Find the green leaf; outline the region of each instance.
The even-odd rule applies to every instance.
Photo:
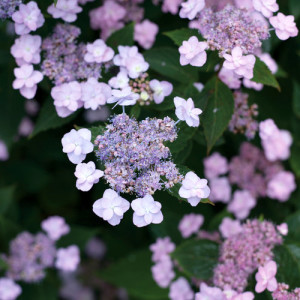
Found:
[[[111,265],[107,268],[99,273],[100,278],[116,286],[121,287],[126,289],[130,296],[135,297],[138,299],[153,300],[167,299],[168,291],[159,287],[152,278],[151,267],[153,264],[151,261],[151,254],[149,250],[140,250],[117,262]]]
[[[287,237],[284,239],[289,241],[300,240],[300,211],[298,211],[288,217],[285,221],[288,225],[288,227],[289,231]]]
[[[254,70],[254,75],[252,79],[251,80],[255,82],[264,84],[265,85],[273,87],[279,90],[280,90],[280,87],[278,82],[275,77],[265,63],[262,61],[257,57],[256,56],[256,60]]]
[[[291,167],[297,177],[300,178],[300,141],[296,141],[298,142],[294,142],[293,146],[291,148],[291,155],[289,159]]]
[[[141,112],[141,108],[140,104],[137,104],[133,106],[130,110],[130,116],[134,117],[134,118],[138,119],[139,116]]]
[[[179,53],[177,49],[165,47],[160,47],[162,48],[157,48],[149,50],[144,53],[145,60],[150,64],[150,68],[160,74],[177,81],[182,83],[186,83],[197,82],[198,78],[198,69],[190,66],[186,66],[184,67],[180,65],[179,60]]]
[[[191,36],[196,36],[200,41],[203,40],[202,36],[200,35],[198,30],[196,29],[183,28],[179,29],[163,33],[165,35],[172,39],[177,46],[181,46],[183,42],[183,41],[187,41]]]
[[[293,86],[293,110],[297,117],[300,118],[300,84],[298,82],[294,81]]]
[[[278,268],[276,278],[278,282],[283,282],[289,285],[293,289],[299,286],[300,278],[300,243],[292,243],[290,244],[282,245],[275,247],[274,252],[275,256],[275,260],[278,264]]]
[[[100,126],[96,126],[89,128],[88,128],[91,132],[92,133],[92,137],[91,140],[93,144],[98,135],[102,135],[106,129],[105,126],[99,125]]]
[[[203,111],[203,115],[200,115],[200,119],[204,128],[204,132],[207,143],[207,151],[209,152],[222,135],[225,130],[226,130],[231,119],[234,111],[234,101],[232,93],[230,89],[216,77],[215,77],[206,84],[204,89],[201,94],[198,101],[195,101],[196,106],[200,106]]]
[[[13,186],[8,186],[10,187],[5,187],[0,189],[0,215],[1,215],[5,214],[11,204],[12,204],[13,200],[15,187]]]
[[[107,39],[106,44],[111,47],[114,51],[117,51],[118,46],[132,46],[134,43],[133,37],[134,35],[134,23],[132,22],[121,29],[115,32]]]
[[[300,9],[299,0],[289,0],[288,5],[289,3],[289,8],[292,15],[296,17],[294,18],[297,19],[300,15]]]
[[[210,279],[213,275],[213,268],[217,265],[218,261],[219,253],[219,249],[218,244],[212,241],[208,240],[189,240],[180,245],[176,249],[171,255],[178,263],[180,267],[186,275],[199,279],[204,279],[202,280]]]
[[[68,117],[64,118],[62,118],[58,116],[54,106],[52,98],[48,98],[43,105],[39,114],[36,124],[32,133],[29,138],[31,138],[35,136],[41,132],[51,129],[54,129],[62,126],[70,122],[74,119],[75,119],[79,112],[79,110]]]

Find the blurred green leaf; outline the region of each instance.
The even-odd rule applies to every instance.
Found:
[[[154,281],[152,278],[151,269],[152,264],[150,251],[148,250],[140,250],[117,262],[112,264],[107,268],[103,270],[99,273],[100,278],[118,287],[121,287],[126,289],[130,296],[136,297],[141,300],[145,299],[146,300],[159,300],[168,299],[168,290],[160,288]]]
[[[291,13],[295,18],[296,20],[300,15],[300,5],[299,0],[289,0],[288,5],[289,3],[289,8]]]
[[[291,148],[291,155],[289,159],[290,164],[292,169],[297,177],[300,178],[300,146],[298,143],[300,142],[295,142]]]
[[[287,236],[285,239],[285,240],[292,241],[300,241],[300,212],[298,209],[298,211],[291,215],[287,217],[285,221],[288,225],[289,231]]]
[[[171,255],[178,263],[180,267],[186,275],[194,278],[206,280],[211,278],[213,275],[213,270],[218,262],[219,253],[219,249],[218,244],[209,240],[189,240],[180,245],[176,249]]]
[[[121,29],[115,32],[107,39],[106,44],[112,48],[113,50],[117,52],[118,48],[118,46],[132,46],[134,43],[133,37],[134,35],[134,23],[132,22]]]
[[[62,126],[70,122],[74,119],[75,119],[79,112],[79,111],[76,112],[66,118],[62,118],[58,116],[54,106],[52,98],[48,98],[43,105],[39,114],[36,124],[32,133],[29,138],[31,138],[35,136],[41,132],[51,129],[57,128]]]
[[[180,66],[179,59],[179,53],[177,49],[165,47],[156,48],[149,50],[144,53],[145,60],[150,64],[150,68],[160,74],[170,78],[179,82],[186,83],[197,82],[198,78],[197,68],[194,68],[190,66]]]
[[[254,75],[252,79],[251,78],[252,81],[273,87],[279,90],[280,90],[280,87],[278,82],[275,77],[265,63],[262,61],[257,57],[256,56],[256,60],[254,70]]]
[[[300,243],[290,243],[275,247],[274,252],[275,256],[275,260],[278,264],[278,268],[276,278],[278,282],[283,282],[289,285],[292,289],[299,286],[300,278]]]
[[[141,112],[141,108],[140,104],[137,104],[133,106],[130,110],[130,116],[134,117],[134,118],[138,119],[139,116]]]
[[[200,41],[203,40],[203,39],[199,33],[200,32],[196,29],[183,28],[179,29],[163,33],[165,35],[172,39],[177,46],[181,46],[183,42],[183,41],[187,41],[191,36],[196,36]]]
[[[233,95],[230,89],[216,77],[213,77],[206,85],[199,98],[198,102],[200,107],[203,111],[203,113],[200,117],[204,128],[204,132],[207,143],[207,151],[210,152],[213,147],[218,140],[222,135],[227,128],[232,116],[234,109],[234,102]]]
[[[293,84],[293,108],[294,112],[299,119],[300,117],[300,84],[298,82],[294,81]]]
[[[5,187],[0,189],[0,215],[1,215],[5,214],[11,204],[12,204],[13,200],[15,187],[13,186],[8,186],[10,187]]]

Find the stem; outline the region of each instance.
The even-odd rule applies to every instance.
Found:
[[[125,113],[125,106],[122,106],[122,109],[124,115]]]
[[[181,120],[177,120],[175,123],[175,125],[179,123]]]

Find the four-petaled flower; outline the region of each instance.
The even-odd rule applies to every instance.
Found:
[[[99,178],[103,176],[104,172],[100,170],[96,169],[95,163],[91,161],[92,162],[85,163],[81,163],[76,166],[75,176],[78,178],[76,182],[76,186],[78,190],[85,191],[89,191],[92,187],[95,184],[99,182]]]
[[[153,92],[153,98],[155,103],[158,104],[162,103],[165,97],[170,95],[171,94],[173,89],[173,85],[170,83],[166,81],[159,81],[155,79],[149,82],[149,85],[151,89]]]
[[[94,147],[92,143],[91,142],[91,131],[87,129],[84,128],[77,131],[73,129],[68,133],[65,134],[62,139],[63,152],[67,154],[69,159],[72,163],[77,164],[81,163],[85,158],[87,154],[92,152]]]
[[[281,13],[277,13],[279,14],[276,16],[271,17],[270,20],[271,25],[275,28],[275,32],[277,36],[280,40],[286,40],[290,37],[294,37],[298,35],[298,29],[297,29],[294,16],[291,15],[287,16]]]
[[[121,90],[112,90],[111,94],[113,95],[111,97],[107,99],[107,103],[111,104],[112,103],[116,103],[115,106],[118,105],[124,106],[135,105],[136,101],[138,100],[140,96],[137,94],[132,92],[131,87],[126,87]]]
[[[179,120],[185,121],[189,127],[198,127],[200,123],[199,116],[202,112],[202,110],[194,107],[194,103],[192,99],[190,97],[186,100],[180,97],[174,97],[174,102],[176,109],[175,113]]]
[[[42,229],[46,232],[50,239],[56,241],[61,238],[60,237],[69,233],[70,231],[70,229],[69,225],[65,222],[65,219],[59,216],[51,216],[42,222],[41,225]]]
[[[119,194],[111,189],[107,189],[104,193],[102,198],[97,200],[93,205],[93,210],[96,215],[102,218],[107,221],[108,221],[108,223],[114,226],[119,224],[124,214],[130,207],[130,203],[126,200],[118,195]]]
[[[59,269],[68,272],[72,272],[76,270],[80,262],[80,252],[78,246],[74,245],[72,245],[66,248],[61,248],[57,250],[55,266]]]
[[[255,288],[256,293],[261,293],[266,289],[271,292],[275,291],[276,290],[278,285],[275,276],[277,272],[277,267],[276,262],[272,261],[268,261],[264,266],[259,266],[258,271],[255,276],[257,282]]]
[[[145,197],[136,199],[137,200],[132,201],[131,206],[134,211],[133,219],[133,223],[138,227],[141,227],[146,226],[152,223],[154,224],[158,224],[162,222],[163,220],[163,215],[161,211],[161,205],[159,202],[155,201],[151,195],[146,195]]]
[[[188,64],[192,64],[191,65],[196,67],[200,67],[204,65],[207,59],[207,55],[205,51],[208,47],[208,44],[205,42],[199,42],[196,36],[191,36],[188,41],[183,41],[183,45],[179,47],[180,59],[180,64],[184,66]]]
[[[107,46],[103,40],[99,39],[98,39],[91,43],[87,44],[87,52],[84,57],[84,60],[89,63],[94,63],[92,62],[99,63],[104,63],[109,61],[114,57],[114,53],[113,49]]]
[[[190,171],[185,176],[184,180],[182,181],[182,185],[180,189],[179,188],[179,193],[180,197],[188,199],[188,201],[192,206],[196,206],[201,200],[201,199],[206,198],[208,197],[210,193],[210,189],[207,185],[207,181],[208,180],[199,178],[194,172]]]

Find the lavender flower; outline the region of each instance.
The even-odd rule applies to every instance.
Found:
[[[36,282],[42,280],[45,276],[45,268],[53,266],[56,250],[53,241],[43,233],[38,233],[37,235],[33,235],[27,232],[23,232],[16,237],[10,244],[10,250],[9,254],[5,259],[8,265],[8,270],[6,276],[15,280],[21,280],[27,282]]]
[[[282,239],[280,235],[276,230],[275,226],[271,222],[265,221],[261,222],[257,220],[251,220],[253,221],[248,221],[242,226],[242,230],[241,232],[230,237],[221,245],[219,263],[214,270],[214,275],[213,279],[214,285],[223,289],[232,289],[240,293],[245,289],[247,285],[248,277],[257,269],[259,265],[263,265],[267,262],[272,259],[273,255],[272,250],[274,246],[282,243]]]
[[[1,0],[0,5],[0,19],[6,19],[11,17],[14,12],[15,12],[17,8],[22,2],[22,0]]]
[[[234,98],[235,106],[234,113],[231,120],[229,124],[229,130],[235,133],[244,133],[248,140],[253,139],[258,129],[258,122],[252,118],[258,115],[257,109],[257,105],[255,103],[249,107],[248,102],[248,94],[242,93],[238,91],[234,93]]]
[[[43,41],[42,46],[42,50],[44,50],[44,60],[42,64],[42,68],[43,74],[53,80],[56,85],[77,80],[87,79],[94,76],[97,80],[101,75],[101,70],[102,64],[94,63],[89,63],[84,60],[84,57],[87,52],[86,45],[82,43],[77,44],[77,39],[81,33],[79,28],[75,26],[67,24],[59,24],[54,28],[54,33]]]
[[[207,8],[201,11],[197,25],[201,33],[207,41],[210,49],[219,51],[221,56],[226,53],[230,53],[233,48],[238,47],[242,49],[244,54],[254,53],[254,50],[261,47],[262,43],[261,41],[268,39],[269,37],[268,27],[263,23],[257,20],[254,20],[250,13],[244,9],[239,9],[229,4],[222,10],[215,12],[210,8]]]
[[[272,296],[274,300],[296,300],[300,299],[300,288],[297,288],[289,292],[288,290],[290,286],[284,283],[278,283],[278,285],[277,290],[272,293]]]
[[[95,143],[98,148],[96,154],[100,160],[105,166],[104,176],[112,188],[118,192],[131,193],[136,193],[138,196],[143,197],[148,194],[152,195],[156,190],[160,190],[164,188],[170,188],[183,179],[175,165],[170,159],[170,150],[162,143],[168,141],[173,142],[177,137],[175,122],[167,116],[163,119],[149,118],[140,122],[124,114],[113,116],[110,124],[106,126],[107,130],[96,138]]]

